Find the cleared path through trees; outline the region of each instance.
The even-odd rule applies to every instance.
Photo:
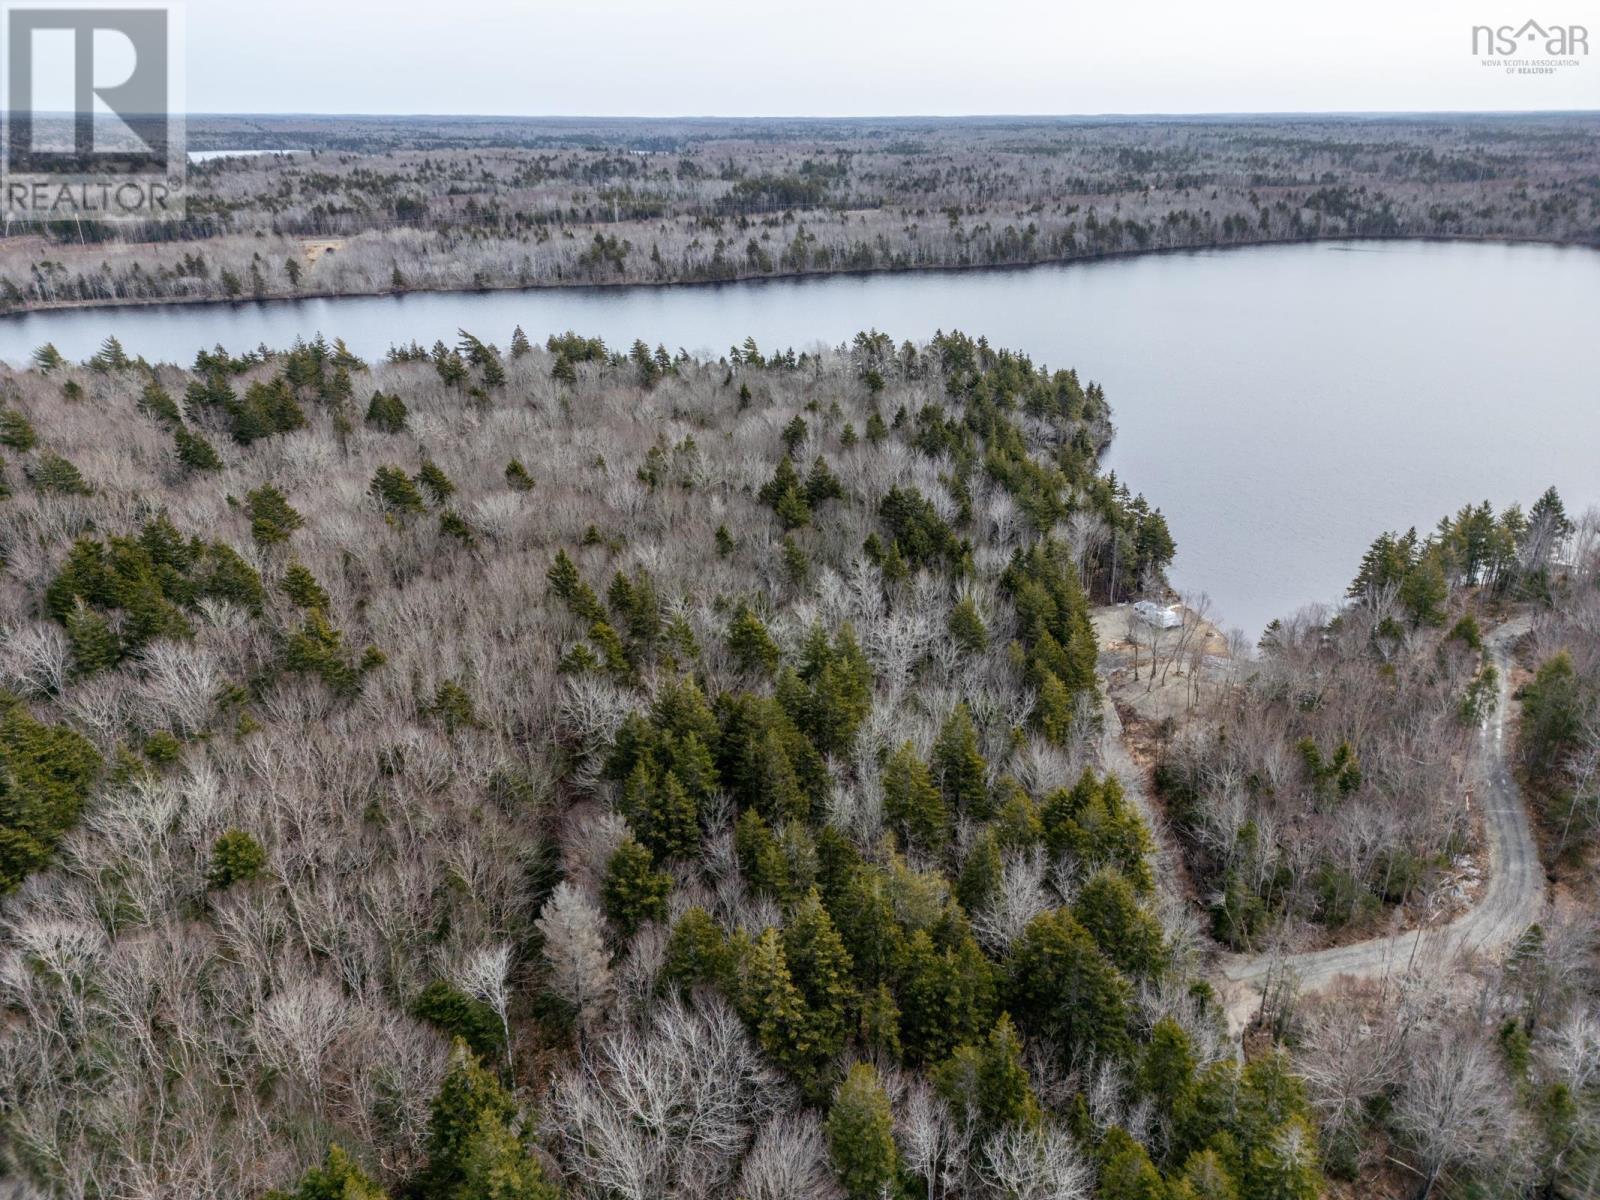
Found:
[[[1412,965],[1448,963],[1462,953],[1493,954],[1504,951],[1532,924],[1539,920],[1545,906],[1545,880],[1526,807],[1510,766],[1510,646],[1531,627],[1524,616],[1498,627],[1485,642],[1499,675],[1498,703],[1483,723],[1476,761],[1476,797],[1483,807],[1484,837],[1488,854],[1488,882],[1476,905],[1447,923],[1319,951],[1295,954],[1224,955],[1216,968],[1225,992],[1231,1031],[1237,1033],[1250,1020],[1269,981],[1289,971],[1298,989],[1315,992],[1340,978],[1379,979],[1405,973]]]
[[[1318,991],[1343,977],[1374,980],[1403,974],[1414,965],[1451,963],[1459,954],[1494,954],[1505,951],[1544,912],[1545,881],[1527,810],[1510,766],[1510,647],[1531,628],[1527,616],[1500,625],[1485,641],[1500,680],[1495,711],[1483,721],[1475,764],[1474,798],[1483,806],[1484,838],[1488,856],[1488,881],[1476,904],[1449,922],[1323,950],[1301,953],[1225,954],[1218,960],[1214,974],[1227,1007],[1230,1031],[1236,1035],[1251,1021],[1270,982],[1290,976],[1300,991]],[[1122,745],[1121,726],[1110,705],[1102,750],[1103,766],[1122,777],[1127,792],[1154,827],[1154,812],[1144,792],[1143,775]]]

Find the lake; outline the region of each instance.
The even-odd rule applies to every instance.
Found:
[[[1531,503],[1548,485],[1558,486],[1572,513],[1600,503],[1600,394],[1592,356],[1600,294],[1600,254],[1591,249],[1479,243],[1357,242],[1307,244],[1152,256],[1023,269],[854,276],[681,287],[548,290],[44,312],[0,319],[0,360],[18,364],[46,340],[72,359],[87,358],[111,332],[134,354],[188,364],[200,346],[286,346],[297,336],[342,336],[356,353],[377,358],[394,342],[450,340],[461,326],[504,347],[517,323],[535,340],[570,328],[625,348],[635,339],[719,354],[751,334],[763,349],[837,344],[869,326],[916,341],[956,327],[1104,384],[1119,432],[1107,463],[1167,514],[1178,548],[1176,586],[1208,592],[1222,621],[1251,632],[1308,602],[1336,602],[1370,540],[1384,528],[1426,527],[1466,502]]]

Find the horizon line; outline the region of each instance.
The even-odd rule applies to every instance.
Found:
[[[1148,120],[1301,117],[1341,117],[1600,116],[1600,107],[1588,108],[1384,109],[1348,109],[1210,110],[1134,112],[1027,113],[1023,112],[807,114],[743,114],[687,113],[663,115],[576,113],[396,112],[346,112],[299,110],[190,110],[183,115],[187,118],[305,117],[339,119],[671,122],[676,121],[842,121],[1107,120]]]

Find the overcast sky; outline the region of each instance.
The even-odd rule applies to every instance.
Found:
[[[1471,53],[1473,24],[1581,23],[1600,36],[1600,0],[1348,0],[1326,5],[1280,0],[1143,0],[1139,3],[1071,0],[612,0],[187,0],[188,108],[198,112],[321,112],[552,115],[801,115],[1553,109],[1600,107],[1600,62],[1592,55],[1550,76],[1510,76]]]

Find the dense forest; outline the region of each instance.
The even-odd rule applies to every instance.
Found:
[[[1352,237],[1505,238],[1588,244],[1600,242],[1600,185],[1593,114],[1389,118],[1030,119],[795,121],[601,121],[243,117],[192,119],[189,140],[197,151],[277,151],[192,164],[185,221],[147,227],[72,221],[0,237],[0,310],[121,301],[228,299],[579,284],[683,282],[836,272],[1025,264],[1161,250]]]
[[[50,353],[4,382],[5,483],[0,972],[3,1162],[9,1184],[28,1195],[379,1197],[724,1196],[1316,1196],[1321,1185],[1308,1096],[1276,1051],[1237,1064],[1199,969],[1193,925],[1159,898],[1142,814],[1100,762],[1091,601],[1157,582],[1172,550],[1156,512],[1097,471],[1109,415],[1098,389],[956,333],[915,348],[872,333],[820,358],[743,346],[710,363],[568,335],[536,349],[518,332],[504,350],[472,336],[365,365],[333,341],[244,356],[203,350],[188,368],[130,361],[114,340],[82,366]],[[1072,541],[1073,517],[1106,535]]]
[[[85,364],[45,347],[0,384],[0,1189],[25,1197],[528,1200],[725,1196],[756,1200],[1308,1200],[1320,1196],[1587,1196],[1600,1182],[1600,1033],[1591,865],[1600,823],[1600,528],[1549,493],[1526,510],[1468,506],[1430,533],[1382,534],[1359,565],[1345,607],[1281,620],[1184,728],[1159,738],[1157,808],[1113,743],[1093,614],[1136,597],[1163,597],[1175,548],[1159,510],[1101,468],[1112,412],[1099,386],[956,332],[914,346],[872,331],[820,355],[741,344],[714,361],[566,333],[537,346],[518,329],[503,344],[468,333],[364,363],[335,340],[149,365],[111,339]],[[1242,1043],[1230,1037],[1213,954],[1401,921],[1478,836],[1456,800],[1478,725],[1501,692],[1487,643],[1511,610],[1529,629],[1515,646],[1516,758],[1558,891],[1505,961],[1415,962],[1385,978],[1302,996],[1290,979],[1270,989]]]

